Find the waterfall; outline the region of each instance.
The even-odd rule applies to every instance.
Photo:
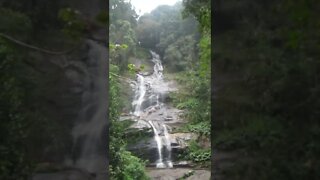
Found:
[[[156,162],[156,168],[172,168],[173,166],[171,160],[171,145],[170,136],[167,127],[163,121],[152,118],[149,116],[162,108],[164,104],[159,100],[162,99],[160,96],[167,92],[168,88],[167,84],[163,81],[163,67],[159,58],[159,55],[151,51],[150,52],[153,57],[151,61],[154,63],[153,70],[153,74],[150,76],[145,76],[145,77],[141,74],[136,74],[137,78],[136,83],[133,83],[133,88],[135,93],[134,98],[132,105],[134,110],[133,114],[139,118],[135,119],[137,121],[144,120],[148,121],[151,126],[154,133],[154,140],[156,141],[158,154],[159,158]],[[162,149],[164,145],[167,153],[163,154]],[[167,161],[164,164],[164,158]],[[148,106],[145,108],[143,107]],[[157,124],[154,123],[157,122]]]
[[[159,55],[158,55],[152,51],[150,51],[153,57],[152,62],[156,63],[155,64],[153,69],[154,69],[153,75],[156,79],[161,80],[162,80],[163,76],[163,67],[160,60],[159,59]]]
[[[157,95],[156,98],[156,105],[159,106],[160,105],[159,102],[159,95]]]
[[[137,75],[138,85],[138,89],[136,89],[136,96],[134,102],[133,100],[133,105],[135,105],[134,115],[139,116],[140,116],[141,110],[141,106],[144,100],[144,97],[146,92],[146,88],[144,78],[142,75],[138,74]]]
[[[173,166],[171,160],[171,145],[170,136],[168,132],[167,128],[165,124],[163,124],[165,139],[166,148],[168,152],[167,166],[170,168],[174,167]]]
[[[89,51],[86,63],[88,71],[84,80],[85,91],[83,92],[82,97],[81,111],[79,112],[78,119],[72,130],[72,134],[74,143],[73,154],[74,152],[73,163],[74,166],[93,172],[105,171],[106,165],[105,161],[106,157],[105,148],[107,147],[105,142],[103,141],[105,136],[105,131],[107,123],[106,118],[107,114],[106,110],[107,104],[107,62],[108,64],[106,47],[88,39]]]
[[[164,168],[164,166],[162,158],[162,141],[157,130],[152,122],[153,121],[148,121],[152,127],[153,128],[155,141],[156,141],[158,150],[159,158],[158,162],[156,166],[159,168]]]

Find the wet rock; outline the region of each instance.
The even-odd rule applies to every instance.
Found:
[[[152,107],[148,112],[148,114],[150,114],[156,111],[156,107]]]
[[[161,169],[149,168],[147,171],[147,173],[151,179],[158,180],[175,180],[181,178],[185,177],[184,176],[192,171],[193,172],[192,175],[184,179],[191,180],[210,180],[211,172],[208,170],[193,170],[189,168],[185,168]]]
[[[175,134],[171,134],[172,141],[170,142],[178,144],[180,144],[178,145],[184,147],[187,146],[188,142],[189,141],[193,139],[197,139],[197,135],[194,133],[173,133]]]
[[[168,116],[163,119],[166,121],[172,121],[173,119],[173,117],[172,116]]]
[[[159,180],[174,180],[176,179],[170,176],[166,175],[162,177],[161,176]]]
[[[178,146],[180,145],[176,142],[172,142],[172,139],[171,141],[171,145],[172,147],[177,146]]]
[[[136,156],[140,158],[145,160],[149,160],[150,164],[155,163],[159,158],[159,156],[157,152],[158,151],[156,142],[155,142],[153,137],[146,139],[139,142],[135,144],[131,144],[127,146],[127,149],[131,152]]]
[[[153,74],[153,72],[143,72],[142,75],[145,76],[149,76]]]
[[[179,161],[177,165],[185,165],[190,164],[186,161],[180,161],[180,163]]]
[[[177,168],[180,167],[178,168],[187,167],[193,167],[193,166],[192,162],[188,161],[180,161],[176,163],[173,165],[173,166]]]

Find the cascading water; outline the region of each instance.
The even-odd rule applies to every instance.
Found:
[[[163,168],[165,167],[163,163],[162,154],[162,141],[159,135],[158,130],[157,130],[152,122],[153,121],[148,121],[152,127],[154,132],[154,137],[157,144],[158,149],[159,159],[157,165],[155,166],[159,168]]]
[[[106,109],[107,105],[107,66],[107,52],[105,46],[99,44],[93,41],[87,41],[90,48],[87,61],[88,73],[84,81],[85,90],[82,96],[82,109],[79,113],[78,119],[72,131],[72,135],[74,140],[74,156],[72,165],[86,170],[90,172],[100,172],[105,171],[106,165],[105,158],[106,160],[106,152],[105,154],[106,145],[103,140],[104,131],[106,128],[107,123],[105,119],[107,115]]]
[[[163,79],[163,67],[159,58],[159,55],[151,51],[152,57],[153,57],[152,61],[154,64],[153,70],[155,70],[151,76],[144,76],[138,73],[137,76],[137,80],[134,84],[135,95],[132,103],[134,111],[132,114],[136,117],[136,121],[143,120],[147,120],[151,126],[154,133],[154,138],[156,142],[157,146],[158,156],[159,158],[156,163],[156,168],[172,168],[173,166],[171,160],[171,145],[170,136],[167,127],[164,123],[164,121],[159,120],[148,117],[151,114],[162,108],[163,103],[160,100],[161,95],[167,92],[168,88],[166,84]],[[166,154],[163,153],[163,146],[167,147],[166,148]],[[156,127],[155,123],[158,125]],[[164,159],[166,160],[164,163]]]
[[[164,132],[165,140],[166,144],[166,148],[168,152],[167,166],[170,168],[174,167],[173,166],[172,162],[171,161],[171,145],[170,136],[168,132],[167,128],[165,124],[163,124]]]
[[[144,100],[144,97],[146,92],[146,88],[144,78],[142,75],[138,74],[137,73],[138,84],[137,82],[138,88],[136,90],[136,94],[135,99],[132,104],[135,106],[135,110],[133,114],[136,116],[139,116],[141,112],[141,106]]]

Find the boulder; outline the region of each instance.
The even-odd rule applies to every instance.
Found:
[[[172,121],[173,119],[173,117],[172,116],[168,116],[164,118],[164,121]]]

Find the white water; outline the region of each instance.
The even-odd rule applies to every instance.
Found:
[[[168,92],[169,88],[167,84],[163,79],[163,67],[159,58],[159,55],[151,51],[153,57],[152,61],[154,64],[153,71],[154,69],[153,75],[144,77],[142,74],[137,74],[137,81],[134,85],[135,94],[134,99],[132,103],[134,111],[133,113],[136,117],[136,121],[143,119],[148,121],[152,128],[154,133],[154,138],[156,142],[159,159],[157,160],[156,167],[161,168],[172,168],[173,166],[171,160],[171,145],[170,136],[167,127],[163,121],[147,118],[149,114],[151,114],[162,108],[164,104],[160,100],[161,95]],[[165,145],[168,154],[163,154],[162,149]],[[164,155],[167,155],[166,160],[166,164],[163,163]],[[161,125],[155,126],[154,122],[158,122],[156,123]],[[143,104],[144,106],[149,105],[145,108],[143,108]],[[161,142],[164,141],[164,143]]]
[[[154,132],[154,137],[157,144],[158,149],[159,159],[157,165],[155,166],[159,168],[163,168],[165,167],[163,163],[162,154],[162,141],[157,130],[152,122],[153,121],[148,121],[152,127]]]
[[[168,155],[167,164],[169,168],[172,168],[173,166],[171,160],[171,145],[170,136],[168,132],[167,128],[165,124],[163,124],[165,139],[166,148],[168,151]]]
[[[73,152],[77,156],[71,160],[67,160],[67,164],[75,166],[86,170],[90,172],[95,172],[104,171],[106,167],[106,154],[104,153],[106,145],[103,141],[103,136],[107,123],[106,119],[107,113],[105,108],[107,107],[107,93],[106,89],[107,85],[107,60],[106,62],[107,54],[104,46],[92,41],[88,41],[90,48],[87,61],[88,71],[84,80],[84,84],[86,89],[82,96],[82,108],[79,113],[78,120],[72,130],[72,134],[75,148],[77,144],[77,152]]]
[[[138,88],[136,90],[136,95],[135,99],[132,104],[135,105],[135,109],[134,114],[136,116],[140,116],[141,112],[141,106],[144,100],[144,98],[146,91],[145,81],[143,76],[139,74],[137,74],[138,83],[137,81]]]

